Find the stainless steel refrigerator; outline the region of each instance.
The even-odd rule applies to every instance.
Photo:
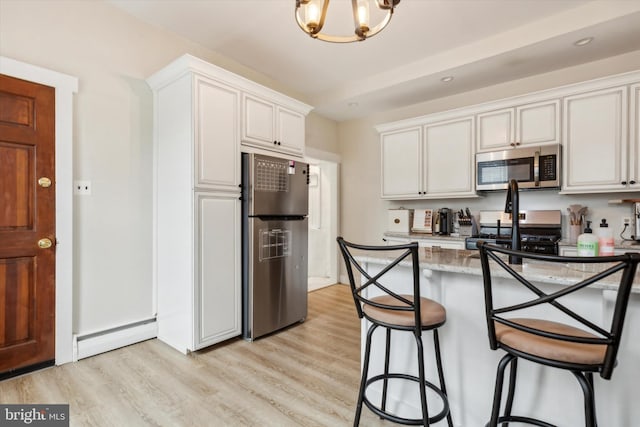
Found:
[[[242,153],[242,244],[243,286],[243,338],[252,340],[303,320],[307,317],[308,233],[308,198],[309,168],[306,163],[256,154]]]

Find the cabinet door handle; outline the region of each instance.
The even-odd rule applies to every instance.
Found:
[[[636,182],[635,180],[631,180],[630,182],[629,180],[629,184],[633,185],[637,183]]]
[[[626,185],[627,183],[627,181],[622,181],[621,183],[622,185]]]
[[[277,141],[274,140],[273,143],[275,145],[277,145]]]

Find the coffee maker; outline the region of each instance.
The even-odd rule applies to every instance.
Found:
[[[441,208],[436,210],[435,214],[433,218],[433,234],[444,235],[449,235],[453,230],[453,218],[451,210],[448,208]]]

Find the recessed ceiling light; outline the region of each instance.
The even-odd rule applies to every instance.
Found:
[[[582,46],[586,45],[590,43],[594,40],[594,37],[587,37],[576,41],[575,43],[574,41],[574,45],[579,47]]]
[[[440,79],[442,80],[440,81],[445,82],[450,82],[455,78],[452,76],[446,76]]]
[[[349,102],[348,105],[348,107],[353,108],[355,108],[359,106],[359,103],[357,102]]]

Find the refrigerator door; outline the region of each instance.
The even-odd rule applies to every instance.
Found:
[[[308,212],[308,165],[305,163],[256,154],[247,155],[246,161],[249,163],[246,169],[249,174],[246,181],[250,184],[248,190],[249,204],[248,216],[306,216]]]
[[[248,288],[246,292],[243,328],[243,336],[248,339],[253,339],[305,319],[307,315],[307,248],[308,240],[307,236],[308,222],[307,218],[292,220],[249,218],[249,260]]]

